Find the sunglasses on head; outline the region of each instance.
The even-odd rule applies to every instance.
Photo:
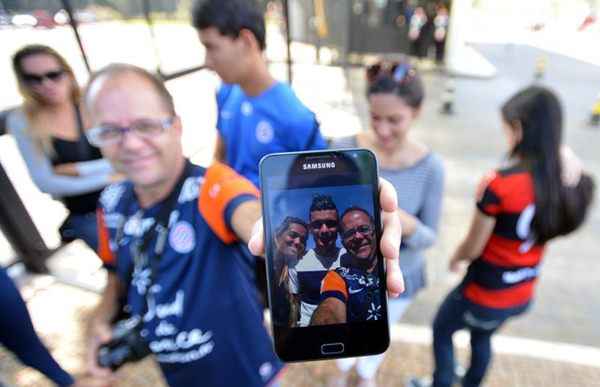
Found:
[[[408,63],[396,62],[380,62],[367,67],[367,78],[370,84],[382,77],[391,77],[396,82],[401,85],[406,83],[414,77],[415,71],[413,67]]]
[[[311,227],[314,229],[319,229],[324,225],[328,228],[332,228],[337,227],[338,222],[335,220],[315,220],[310,223]]]
[[[47,79],[55,82],[61,78],[65,71],[61,69],[59,70],[55,70],[51,71],[41,74],[30,74],[24,73],[22,77],[24,81],[30,84],[38,85],[43,83],[44,79]]]

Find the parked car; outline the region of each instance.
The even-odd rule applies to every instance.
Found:
[[[56,13],[55,14],[53,18],[54,21],[56,25],[64,25],[69,23],[69,17],[67,12],[63,9],[62,9]]]
[[[41,28],[54,28],[56,25],[53,18],[49,13],[48,11],[39,9],[33,12],[33,16],[34,16],[36,20],[36,25],[34,26]]]
[[[17,14],[13,16],[12,17],[11,22],[14,26],[19,27],[35,27],[37,23],[37,19],[32,15],[28,14]]]

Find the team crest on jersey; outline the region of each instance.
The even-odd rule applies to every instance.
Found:
[[[269,143],[273,140],[274,136],[274,131],[272,125],[267,121],[263,120],[258,123],[256,130],[256,137],[259,142],[265,144]]]
[[[180,221],[171,227],[169,234],[169,243],[172,248],[178,253],[185,254],[191,252],[195,246],[195,237],[194,230],[191,225],[191,224],[185,221]]]

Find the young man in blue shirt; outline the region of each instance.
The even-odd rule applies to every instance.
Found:
[[[320,301],[320,290],[322,281],[328,271],[337,269],[341,264],[341,256],[347,251],[337,245],[339,221],[339,216],[337,208],[330,195],[315,195],[311,204],[309,214],[309,227],[315,244],[314,248],[309,250],[302,258],[295,267],[290,269],[290,291],[293,296],[293,303],[292,307],[299,317],[297,323],[301,328],[310,325],[311,318]]]
[[[205,65],[219,75],[223,83],[217,94],[218,116],[217,124],[218,136],[215,154],[216,159],[224,162],[258,186],[258,163],[266,153],[326,149],[326,143],[321,135],[315,115],[300,101],[288,85],[275,80],[269,72],[264,53],[266,42],[264,16],[254,0],[197,0],[192,11],[193,23],[206,50]]]
[[[125,297],[132,316],[141,323],[140,336],[157,361],[169,386],[238,386],[261,387],[272,385],[283,366],[272,350],[272,343],[262,323],[262,313],[250,291],[251,284],[242,272],[238,241],[249,241],[254,255],[262,254],[264,250],[262,233],[257,225],[260,214],[258,192],[252,184],[223,164],[217,163],[206,169],[191,164],[183,157],[181,141],[182,127],[169,93],[161,82],[145,70],[129,65],[111,65],[93,76],[85,94],[85,103],[94,127],[86,132],[90,142],[98,146],[115,169],[127,176],[127,181],[107,187],[101,196],[99,214],[99,254],[109,272],[107,285],[91,320],[88,365],[91,375],[110,383],[116,381],[114,372],[98,364],[98,348],[111,340],[111,322],[117,315],[120,297]],[[381,186],[384,229],[381,246],[384,256],[389,258],[388,288],[393,296],[402,291],[402,277],[397,263],[400,237],[395,190],[385,181]],[[161,218],[168,219],[163,228]]]

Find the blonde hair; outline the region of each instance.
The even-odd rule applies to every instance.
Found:
[[[25,80],[22,63],[25,58],[36,55],[47,55],[53,57],[59,64],[61,68],[68,76],[71,82],[71,101],[78,106],[81,96],[80,89],[71,66],[67,62],[59,53],[50,47],[44,45],[34,44],[20,48],[12,57],[12,66],[16,76],[20,93],[24,99],[23,110],[27,119],[28,123],[26,127],[27,134],[32,138],[39,151],[48,155],[53,155],[55,151],[52,145],[52,141],[51,134],[41,128],[38,121],[38,114],[41,109],[46,103],[40,96],[33,92],[31,88]]]

